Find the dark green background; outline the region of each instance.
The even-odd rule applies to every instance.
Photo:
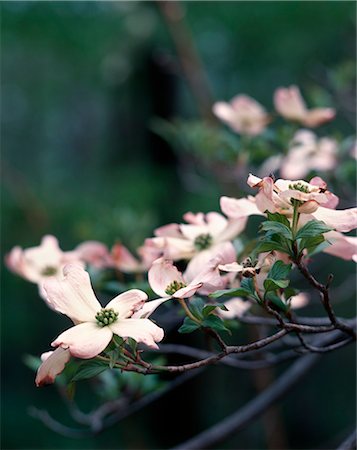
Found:
[[[198,115],[194,100],[179,69],[176,52],[156,4],[147,2],[2,2],[2,19],[2,249],[5,254],[13,245],[36,246],[45,233],[57,235],[64,250],[69,250],[83,240],[98,239],[110,245],[119,238],[133,250],[159,225],[179,220],[184,212],[217,210],[222,191],[213,176],[192,182],[172,150],[150,132],[151,119],[155,116],[194,118]],[[34,374],[21,361],[25,354],[37,355],[49,348],[49,341],[70,322],[50,311],[38,296],[37,288],[4,270],[2,290],[2,449],[167,448],[215,423],[255,396],[250,373],[220,367],[212,368],[177,391],[95,438],[74,440],[56,435],[27,414],[31,405],[47,409],[66,424],[72,425],[53,387],[36,389],[33,382]],[[186,20],[206,72],[215,99],[228,99],[240,92],[248,93],[272,110],[272,92],[276,87],[297,84],[316,98],[331,72],[342,66],[354,73],[355,35],[355,2],[286,2],[185,2]],[[282,401],[282,417],[290,448],[334,448],[350,432],[354,423],[355,376],[353,348],[347,348],[335,354],[327,355],[290,396]],[[257,422],[221,446],[225,448],[267,448],[261,421]],[[322,276],[335,269],[337,285],[353,269],[350,264],[327,257],[319,269]],[[353,293],[347,291],[336,306],[339,314],[353,315]],[[351,134],[354,130],[343,114],[338,114],[336,125],[342,133]],[[84,410],[88,400],[83,386]],[[321,314],[318,305],[311,313]]]

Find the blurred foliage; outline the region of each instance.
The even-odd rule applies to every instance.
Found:
[[[174,46],[156,4],[152,2],[49,2],[3,1],[0,5],[2,17],[2,247],[4,254],[14,245],[37,245],[44,233],[57,235],[64,251],[87,239],[98,239],[110,245],[118,239],[134,250],[157,226],[180,219],[187,210],[218,210],[220,194],[237,196],[245,183],[246,173],[231,172],[224,166],[239,155],[239,138],[223,127],[210,128],[199,119],[193,97],[182,74]],[[331,104],[338,109],[338,118],[332,125],[345,137],[354,132],[355,34],[355,4],[351,2],[185,2],[186,20],[216,98],[226,100],[244,91],[272,110],[272,92],[276,87],[297,84],[301,86],[309,104]],[[47,350],[52,339],[69,324],[68,319],[54,315],[39,298],[36,288],[4,270],[2,289],[2,357],[3,385],[2,448],[160,448],[171,446],[209,426],[247,402],[256,393],[250,374],[220,367],[212,368],[150,407],[135,414],[101,435],[75,440],[55,434],[27,414],[29,405],[45,408],[68,425],[68,415],[54,388],[39,390],[34,387],[33,372],[22,363],[24,353],[37,355]],[[353,422],[355,378],[353,350],[349,348],[324,358],[299,389],[282,402],[283,418],[291,448],[332,448],[342,441]],[[266,444],[260,421],[225,443],[222,448],[265,448]],[[344,280],[351,267],[349,263],[328,257],[326,266],[318,268],[322,275],[334,270],[336,286]],[[349,290],[336,306],[340,315],[353,315],[352,294]],[[76,391],[78,402],[89,411],[93,402],[84,383]],[[350,160],[348,165],[339,165],[336,180],[355,177],[354,163]],[[151,131],[153,122],[163,133],[171,133],[168,145]],[[238,341],[249,338],[243,328],[236,331]],[[350,187],[337,186],[346,197],[353,195]],[[164,132],[162,125],[180,117]],[[317,302],[308,313],[320,314]],[[151,390],[149,378],[141,389]],[[307,424],[306,410],[315,420]],[[137,386],[134,378],[122,381]]]

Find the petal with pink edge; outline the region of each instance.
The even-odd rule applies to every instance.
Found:
[[[332,232],[325,233],[324,236],[327,241],[331,242],[331,246],[327,247],[324,252],[343,259],[357,261],[357,237],[351,236],[346,236],[341,233],[330,231]]]
[[[77,322],[84,322],[94,320],[95,314],[101,309],[101,305],[96,298],[91,285],[89,275],[82,267],[72,264],[67,266],[63,269],[64,279],[54,278],[50,278],[45,281],[42,286],[46,296],[45,300],[50,307],[61,313],[66,315],[73,320]]]
[[[132,338],[138,342],[141,342],[152,348],[158,348],[156,342],[160,342],[164,338],[164,333],[163,329],[154,324],[153,322],[148,319],[126,319],[122,320],[118,320],[109,326],[113,333],[118,335],[123,338]]]
[[[55,380],[56,376],[60,374],[64,369],[66,364],[70,359],[71,355],[69,349],[65,349],[60,347],[54,351],[50,352],[46,352],[46,358],[40,366],[37,372],[35,381],[37,388],[48,384],[52,384]]]
[[[54,340],[51,345],[55,347],[61,346],[63,348],[68,348],[72,356],[84,359],[89,359],[94,357],[101,353],[107,346],[111,340],[113,333],[109,326],[100,327],[94,322],[86,322],[75,326],[65,331]]]
[[[134,313],[142,308],[144,304],[148,297],[146,293],[137,289],[133,289],[120,294],[113,299],[106,305],[106,309],[112,308],[119,313],[119,318],[124,319],[131,317]]]
[[[346,232],[353,230],[357,227],[357,208],[351,208],[343,210],[336,210],[323,207],[319,207],[316,211],[312,213],[315,219],[320,220],[324,222],[333,228],[337,231]]]
[[[154,313],[157,308],[163,303],[171,299],[171,297],[166,297],[168,298],[162,298],[146,302],[145,303],[142,308],[135,312],[131,317],[131,318],[136,319],[140,319],[147,318],[153,313]]]
[[[251,200],[247,198],[238,199],[222,196],[220,202],[221,210],[230,218],[239,219],[247,217],[251,215],[263,215],[261,211],[257,207],[254,200]]]
[[[149,283],[151,287],[155,293],[162,297],[168,297],[166,290],[171,283],[175,281],[185,284],[181,272],[173,265],[172,261],[164,260],[162,257],[154,262],[148,273],[148,277]]]

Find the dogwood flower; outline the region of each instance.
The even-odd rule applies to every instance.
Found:
[[[174,265],[172,261],[166,260],[163,258],[159,258],[152,265],[148,273],[149,284],[154,292],[164,299],[177,298],[188,298],[193,296],[197,291],[204,295],[206,295],[224,287],[226,283],[219,274],[218,267],[221,259],[217,258],[212,259],[206,266],[194,279],[189,281],[184,273],[183,275]]]
[[[41,297],[43,293],[41,286],[43,281],[51,277],[60,275],[64,266],[70,262],[74,262],[77,264],[82,264],[79,255],[76,251],[64,252],[60,249],[57,239],[51,235],[47,235],[42,238],[40,246],[28,248],[24,250],[18,246],[14,247],[5,257],[5,263],[10,270],[27,280],[38,284]]]
[[[337,143],[334,139],[328,138],[322,138],[318,140],[315,134],[308,130],[300,130],[295,135],[292,141],[288,154],[281,162],[280,173],[283,178],[294,179],[298,179],[303,177],[308,174],[311,170],[322,171],[332,170],[337,165]]]
[[[52,347],[61,347],[69,350],[71,355],[83,359],[90,359],[101,353],[107,346],[115,334],[124,338],[130,337],[138,342],[142,342],[151,347],[157,348],[156,342],[160,342],[164,335],[164,331],[147,318],[132,318],[133,314],[143,307],[148,296],[142,291],[133,289],[119,295],[112,300],[103,309],[96,297],[91,286],[89,275],[83,268],[75,265],[66,265],[63,271],[63,279],[52,278],[45,281],[43,287],[46,294],[46,300],[50,307],[59,312],[68,316],[76,325],[60,334],[52,343]]]
[[[213,106],[213,113],[221,120],[229,125],[232,129],[238,133],[253,136],[261,134],[264,130],[266,126],[270,121],[270,118],[263,106],[247,95],[238,95],[232,99],[229,103],[225,102],[216,102]]]
[[[190,212],[183,215],[187,224],[170,224],[156,229],[154,238],[146,239],[145,246],[156,248],[165,259],[171,260],[190,259],[185,274],[188,280],[192,281],[212,258],[218,255],[223,258],[225,263],[231,262],[235,260],[235,250],[233,244],[229,241],[235,238],[244,228],[248,217],[232,220],[228,220],[222,215],[215,212],[211,212],[207,214],[200,213],[194,214]]]
[[[274,104],[277,112],[286,119],[299,122],[308,127],[313,128],[331,120],[335,117],[335,110],[332,108],[315,108],[308,110],[299,90],[298,86],[291,86],[287,88],[282,87],[277,89],[274,94]]]
[[[341,258],[347,260],[352,260],[357,262],[357,237],[353,236],[346,236],[343,234],[335,231],[331,231],[324,234],[325,239],[332,244],[324,250],[324,252]]]

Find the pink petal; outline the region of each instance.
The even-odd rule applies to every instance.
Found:
[[[166,290],[171,283],[175,281],[182,283],[185,283],[181,273],[173,264],[172,261],[164,260],[162,257],[154,262],[148,273],[148,277],[149,283],[153,291],[157,294],[162,297],[168,297]]]
[[[291,86],[288,88],[280,88],[275,91],[274,96],[274,103],[276,111],[282,116],[288,119],[293,120],[302,120],[306,113],[307,112],[305,103],[303,99],[297,86]]]
[[[335,116],[335,110],[332,108],[315,108],[308,111],[302,121],[303,124],[309,127],[313,128],[322,125],[323,123],[331,121]]]
[[[118,335],[124,338],[132,338],[138,342],[141,342],[152,348],[158,348],[156,342],[160,342],[164,338],[164,333],[163,329],[159,327],[152,322],[148,319],[126,319],[122,320],[118,320],[109,326],[113,333]]]
[[[238,297],[235,297],[225,302],[225,305],[228,310],[229,311],[225,311],[218,308],[216,310],[217,314],[224,319],[231,319],[238,318],[242,317],[247,310],[249,310],[252,305],[249,301],[245,301]]]
[[[154,231],[155,236],[160,237],[170,237],[181,238],[182,236],[180,232],[179,225],[175,223],[171,223],[158,228]]]
[[[343,210],[335,210],[323,207],[319,207],[316,211],[312,213],[315,219],[320,220],[324,222],[333,228],[337,231],[346,232],[353,230],[357,227],[357,208],[351,208]]]
[[[201,226],[201,225],[180,224],[180,228],[181,232],[184,237],[188,240],[192,242],[194,242],[197,237],[204,234],[209,234],[210,232],[208,227],[206,224]]]
[[[227,223],[227,225],[225,229],[216,239],[216,243],[219,243],[232,240],[238,236],[245,228],[247,223],[248,217],[242,217],[244,218],[236,219],[230,219]]]
[[[308,294],[302,292],[290,298],[290,305],[292,309],[297,309],[302,308],[308,305],[310,298]]]
[[[229,103],[223,102],[215,102],[212,109],[214,114],[221,120],[225,122],[230,122],[234,121],[235,115],[235,113],[232,107]]]
[[[210,267],[208,265],[214,258],[218,258],[221,264],[236,261],[236,252],[234,247],[231,242],[225,242],[217,244],[206,250],[200,252],[192,258],[187,267],[184,274],[184,279],[189,282],[196,282],[200,281],[197,277],[205,270]]]
[[[176,291],[172,296],[174,298],[182,298],[180,299],[192,297],[202,286],[203,284],[202,282],[196,283],[190,282],[187,286]]]
[[[166,298],[162,298],[150,301],[145,302],[145,303],[142,308],[136,311],[131,317],[131,318],[136,319],[140,319],[147,318],[163,303],[169,300],[171,300],[171,296]]]
[[[86,322],[75,326],[65,331],[54,340],[51,345],[55,347],[61,346],[63,348],[68,348],[72,356],[84,359],[89,359],[94,357],[101,353],[107,346],[111,340],[113,333],[109,326],[100,327],[94,322]]]
[[[38,369],[35,381],[37,387],[40,387],[49,384],[53,383],[57,375],[61,373],[64,369],[66,364],[70,359],[71,356],[69,350],[60,347],[55,350],[56,351],[48,352],[47,351],[46,358],[42,360],[44,361]]]
[[[43,284],[43,288],[46,295],[45,299],[49,306],[59,312],[66,315],[74,321],[79,322],[84,322],[93,320],[97,312],[101,309],[101,305],[96,298],[91,285],[89,275],[83,268],[77,265],[72,264],[67,266],[63,269],[64,277],[61,279],[52,277],[45,280]]]
[[[131,317],[134,313],[142,308],[146,301],[148,297],[146,293],[137,289],[133,289],[120,294],[113,299],[106,305],[106,309],[112,308],[119,313],[119,318],[124,319]]]
[[[205,218],[203,213],[201,212],[198,213],[186,212],[183,217],[186,222],[193,225],[205,225]]]
[[[262,215],[262,213],[257,207],[253,198],[244,198],[238,199],[222,196],[220,200],[221,209],[229,218],[238,219],[242,219],[247,217],[251,215]]]
[[[222,215],[216,212],[211,212],[207,214],[206,215],[206,219],[208,228],[208,232],[213,238],[220,236],[225,230],[227,226],[228,222],[226,218]]]
[[[231,272],[238,273],[243,271],[244,267],[236,262],[232,262],[234,263],[225,264],[221,264],[218,266],[219,270],[227,272]]]
[[[120,271],[127,273],[131,273],[140,272],[142,269],[140,262],[132,255],[126,247],[119,243],[116,243],[113,247],[111,252],[114,264]]]
[[[333,231],[324,234],[324,236],[327,241],[331,242],[331,245],[324,250],[324,252],[343,259],[356,261],[357,255],[357,237],[351,236],[346,236],[341,233]]]
[[[107,246],[102,243],[98,241],[86,241],[76,247],[76,251],[80,259],[85,262],[97,268],[103,268],[112,266],[113,262],[109,253]]]
[[[251,174],[250,173],[247,180],[247,184],[251,187],[260,187],[260,183],[263,181],[262,179]]]

